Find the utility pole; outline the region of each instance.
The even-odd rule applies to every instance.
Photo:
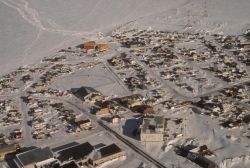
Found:
[[[203,95],[202,94],[202,84],[199,83],[198,86],[198,91],[197,96]]]
[[[187,28],[192,27],[191,23],[190,14],[190,10],[188,10],[187,13],[187,25],[185,27]]]
[[[207,4],[207,0],[204,0],[203,3],[203,17],[208,17]]]

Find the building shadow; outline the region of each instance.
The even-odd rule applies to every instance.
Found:
[[[79,88],[71,88],[70,91],[74,96],[82,100],[84,99],[84,97],[93,92],[99,92],[93,88],[85,86],[83,86]]]
[[[139,133],[140,128],[139,130],[140,126],[140,120],[136,119],[128,119],[123,126],[123,134],[131,138],[138,140],[141,138],[139,138],[140,132]]]
[[[84,44],[80,44],[74,47],[79,48],[83,49],[84,48]]]

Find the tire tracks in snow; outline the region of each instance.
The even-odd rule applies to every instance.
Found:
[[[29,3],[25,0],[0,0],[0,2],[1,2],[7,6],[16,10],[23,19],[33,26],[39,29],[40,30],[49,32],[54,33],[58,33],[63,35],[76,36],[82,36],[86,34],[86,32],[83,32],[68,30],[62,28],[51,19],[41,18],[39,15],[38,11],[30,7]],[[50,26],[45,26],[42,22],[42,20],[46,21],[49,25]]]

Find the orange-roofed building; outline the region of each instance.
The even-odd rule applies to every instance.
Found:
[[[88,50],[91,49],[95,49],[96,47],[96,42],[94,41],[87,41],[89,42],[85,42],[83,45],[84,49]]]
[[[97,46],[97,50],[101,51],[105,51],[108,50],[108,44],[98,44]]]

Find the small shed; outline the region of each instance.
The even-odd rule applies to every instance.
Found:
[[[112,124],[116,125],[119,124],[121,119],[119,115],[115,115],[113,116],[112,117]]]
[[[45,137],[45,133],[43,132],[39,132],[36,134],[34,134],[34,138],[37,139],[44,139]]]

